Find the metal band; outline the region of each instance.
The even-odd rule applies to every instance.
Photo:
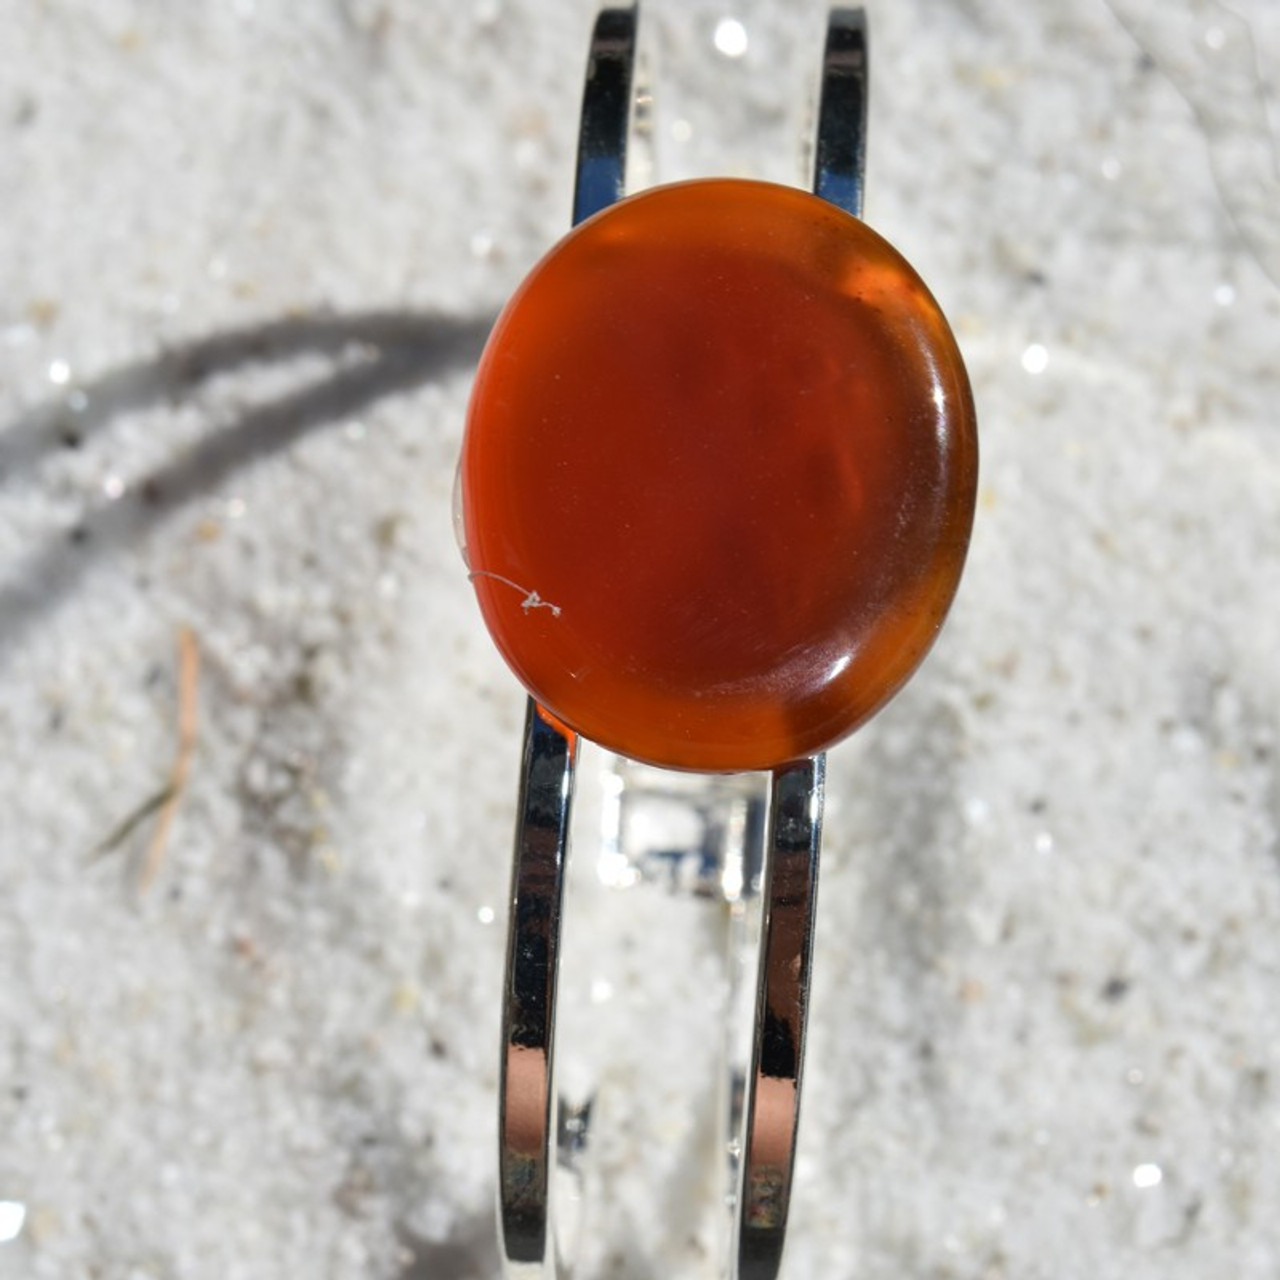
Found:
[[[561,922],[577,740],[564,732],[530,699],[527,710],[510,907],[499,1107],[499,1216],[502,1249],[508,1280],[554,1280],[559,1257],[551,1205],[559,1118],[554,1086],[554,1037]],[[631,123],[636,26],[635,8],[602,10],[593,29],[582,107],[573,212],[575,225],[624,194],[627,148]]]
[[[868,53],[866,23],[862,9],[837,7],[830,12],[822,68],[813,187],[814,193],[860,218],[864,200],[868,90]]]
[[[598,15],[592,34],[581,115],[572,219],[575,225],[623,197],[625,191],[627,156],[634,100],[633,92],[637,25],[636,8],[607,8]]]
[[[564,879],[577,742],[558,728],[530,700],[526,720],[512,880],[506,983],[504,990],[499,1129],[499,1186],[501,1238],[508,1276],[522,1280],[553,1276],[555,1245],[550,1225],[550,1189],[555,1160],[554,1029]]]
[[[752,1064],[747,1080],[746,1121],[736,1247],[738,1280],[774,1280],[780,1264],[789,1207],[799,1113],[808,1009],[826,757],[820,755],[776,771],[772,779],[767,847],[764,862],[764,911]]]

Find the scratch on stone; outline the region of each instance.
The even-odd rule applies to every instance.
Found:
[[[469,571],[468,578],[473,581],[480,577],[491,578],[525,595],[520,607],[527,614],[535,609],[548,609],[556,619],[561,616],[561,607],[543,599],[536,590],[530,590],[503,575],[489,571]]]

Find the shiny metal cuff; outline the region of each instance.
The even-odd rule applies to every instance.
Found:
[[[686,852],[697,868],[687,888],[738,903],[760,896],[758,930],[737,914],[731,940],[737,950],[759,944],[754,999],[736,998],[732,987],[743,964],[730,957],[730,1012],[743,1005],[754,1012],[750,1043],[739,1062],[733,1048],[747,1039],[728,1028],[721,1145],[727,1175],[728,1249],[725,1272],[738,1280],[773,1280],[780,1267],[792,1184],[807,1020],[823,799],[823,755],[782,766],[766,778],[702,778],[702,800],[681,799],[732,816],[705,826],[718,834]],[[561,1280],[569,1273],[568,1206],[556,1202],[557,1167],[578,1183],[590,1143],[590,1107],[568,1107],[558,1098],[554,1076],[557,987],[570,824],[579,741],[531,701],[526,720],[514,857],[503,1016],[499,1124],[499,1200],[502,1251],[508,1280]],[[628,149],[637,131],[636,8],[603,10],[595,23],[585,83],[573,210],[577,223],[625,195]],[[866,131],[867,51],[862,11],[834,8],[829,16],[814,153],[814,192],[857,216],[861,213]],[[623,766],[616,772],[620,793],[659,786],[656,769]]]

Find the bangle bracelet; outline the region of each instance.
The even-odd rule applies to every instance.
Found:
[[[728,1055],[721,1148],[729,1178],[726,1274],[742,1280],[773,1278],[780,1267],[794,1165],[809,990],[826,750],[875,713],[908,679],[936,637],[960,579],[973,517],[977,469],[976,421],[965,366],[942,312],[910,265],[862,221],[868,50],[861,10],[832,9],[823,61],[812,193],[764,182],[713,178],[625,193],[627,149],[635,128],[636,9],[604,10],[594,28],[583,103],[572,231],[531,271],[499,317],[476,374],[459,472],[464,552],[481,611],[498,648],[530,695],[519,793],[506,976],[499,1113],[499,1229],[509,1278],[564,1276],[571,1260],[570,1194],[557,1199],[555,1169],[578,1179],[590,1148],[589,1107],[561,1107],[554,1082],[557,981],[574,771],[584,740],[613,752],[612,853],[645,873],[624,814],[660,794],[694,822],[692,891],[716,894],[734,910],[755,900],[760,925],[731,930],[736,948],[759,946],[754,998],[741,1000],[755,1019],[748,1048]]]

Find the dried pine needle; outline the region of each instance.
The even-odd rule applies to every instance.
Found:
[[[96,858],[115,850],[144,822],[153,815],[159,815],[143,859],[138,879],[138,890],[146,891],[163,864],[173,820],[187,785],[197,734],[197,704],[199,669],[199,651],[194,631],[184,625],[178,632],[178,742],[169,777],[164,787],[126,816],[91,853]]]
[[[155,828],[144,857],[138,883],[140,891],[146,891],[162,866],[174,817],[185,791],[196,741],[199,665],[199,651],[194,631],[190,627],[182,626],[178,635],[179,674],[178,679],[178,743],[168,783],[163,792]]]

